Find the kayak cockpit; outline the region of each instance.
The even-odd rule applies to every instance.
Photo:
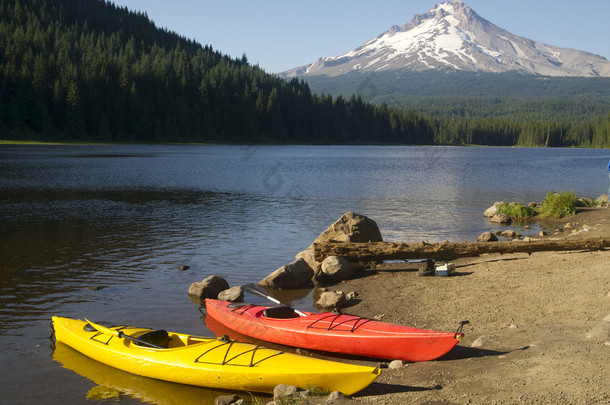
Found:
[[[283,307],[269,307],[263,310],[263,316],[270,318],[281,319],[286,319],[297,318],[301,316],[295,312],[293,308],[289,307],[281,306]]]
[[[135,340],[133,343],[138,346],[150,347],[159,348],[169,348],[170,341],[170,337],[167,331],[163,330],[152,330],[154,331],[147,332],[137,337],[138,340]]]

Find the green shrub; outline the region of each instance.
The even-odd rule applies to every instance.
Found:
[[[556,193],[551,191],[547,195],[543,201],[540,208],[540,216],[545,219],[558,219],[570,216],[576,214],[577,197],[573,191],[560,193]]]
[[[498,209],[499,213],[506,215],[513,220],[528,220],[537,215],[539,213],[533,208],[528,207],[518,203],[503,203]]]

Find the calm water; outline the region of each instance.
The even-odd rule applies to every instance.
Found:
[[[574,191],[579,195],[596,197],[608,191],[608,150],[437,147],[236,146],[0,146],[0,345],[0,389],[5,403],[84,403],[88,392],[99,392],[98,384],[123,392],[120,403],[196,403],[203,398],[214,398],[218,393],[191,387],[154,382],[100,366],[66,349],[54,352],[49,348],[50,316],[57,315],[105,320],[208,335],[196,306],[187,296],[188,285],[213,273],[225,277],[232,286],[256,281],[289,262],[342,214],[351,210],[376,220],[386,241],[471,241],[492,226],[481,213],[495,201],[541,201],[548,191]],[[312,307],[306,292],[292,304],[307,309]],[[177,270],[183,264],[192,267],[186,271]]]

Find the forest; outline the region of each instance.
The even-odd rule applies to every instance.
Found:
[[[0,0],[0,140],[30,140],[71,142],[242,143],[357,144],[422,144],[610,147],[610,113],[596,110],[586,118],[562,119],[517,113],[511,117],[476,114],[438,114],[391,100],[366,101],[358,94],[332,96],[328,93],[313,93],[308,83],[300,79],[286,80],[250,64],[245,54],[240,58],[231,58],[214,49],[155,26],[145,13],[130,11],[103,0]],[[474,106],[479,98],[474,94],[470,101]]]

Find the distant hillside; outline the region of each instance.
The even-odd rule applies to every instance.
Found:
[[[135,13],[101,0],[0,0],[0,139],[22,139],[154,142],[327,143],[384,141],[390,135],[401,143],[432,142],[433,133],[413,135],[406,130],[408,118],[405,114],[365,104],[360,100],[336,102],[333,98],[313,95],[306,83],[297,79],[286,81],[249,64],[246,57],[232,59],[212,49],[156,27],[145,14]],[[390,113],[405,124],[394,129],[389,118]],[[346,113],[348,108],[360,111],[358,115]]]
[[[505,73],[487,73],[447,70],[443,71],[431,70],[421,71],[399,70],[369,73],[363,72],[354,72],[340,76],[308,76],[304,77],[313,92],[348,97],[352,94],[362,97],[364,101],[379,104],[383,102],[389,105],[441,117],[461,117],[480,118],[491,117],[518,120],[530,120],[534,119],[560,121],[588,120],[606,116],[610,110],[610,78],[558,77],[527,75],[509,72]]]

